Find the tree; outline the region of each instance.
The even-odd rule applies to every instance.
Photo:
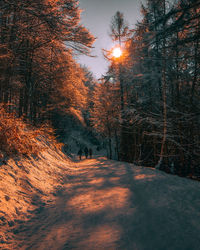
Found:
[[[12,1],[2,0],[0,6],[0,16],[1,22],[0,31],[1,35],[0,48],[0,68],[2,76],[0,86],[0,101],[12,103],[14,109],[18,112],[18,116],[24,116],[29,119],[34,123],[38,123],[45,119],[50,119],[52,108],[56,99],[58,105],[59,94],[54,98],[55,93],[60,92],[60,101],[62,104],[64,98],[63,93],[67,96],[65,102],[69,103],[69,99],[78,94],[74,87],[72,95],[72,87],[69,83],[64,86],[67,77],[72,80],[79,70],[72,58],[73,51],[77,51],[83,53],[88,54],[94,40],[93,36],[80,24],[80,11],[77,0],[45,1],[36,0],[31,2],[23,1]],[[67,86],[69,87],[69,91],[63,91]],[[3,63],[3,58],[7,60],[7,64]],[[69,98],[68,92],[71,94]],[[72,105],[73,101],[69,104]]]
[[[121,46],[121,43],[125,42],[129,36],[130,34],[130,33],[127,22],[125,21],[123,13],[117,11],[115,15],[112,18],[110,28],[111,31],[110,35],[112,40],[115,41],[117,41]]]
[[[126,84],[125,85],[125,80],[123,77],[123,72],[125,69],[123,66],[123,62],[120,57],[117,62],[117,60],[112,63],[111,68],[114,73],[117,77],[119,82],[120,94],[120,112],[121,116],[120,120],[122,121],[121,125],[120,146],[119,154],[121,160],[125,160],[127,157],[128,144],[127,137],[127,132],[126,128],[127,126],[124,115],[126,107],[125,106],[125,90],[124,88]],[[111,31],[110,35],[113,41],[117,41],[120,47],[124,47],[123,46],[127,41],[129,39],[130,35],[131,34],[126,21],[125,21],[123,13],[122,13],[118,11],[112,18],[110,27]]]
[[[109,157],[111,160],[113,156],[112,143],[112,139],[115,135],[115,140],[116,138],[116,130],[119,125],[119,95],[117,95],[116,88],[115,84],[108,80],[102,79],[101,83],[97,84],[94,90],[93,107],[91,111],[91,119],[93,126],[104,138],[108,139]],[[118,146],[116,140],[116,150]]]
[[[199,12],[199,4],[195,1],[179,1],[173,4],[162,0],[148,1],[146,7],[142,6],[143,19],[136,26],[132,35],[127,40],[123,38],[123,45],[126,55],[121,63],[120,76],[121,82],[123,87],[122,91],[118,90],[122,98],[120,104],[123,117],[120,130],[121,151],[125,154],[121,159],[146,165],[157,166],[169,172],[171,167],[175,167],[173,171],[181,175],[192,175],[199,171],[198,165],[200,148],[199,141],[200,136],[198,128],[199,126],[199,73],[198,69],[199,65]],[[108,70],[117,80],[118,72],[113,62]],[[124,32],[117,32],[117,28],[113,29],[113,37],[120,42],[119,36]],[[112,27],[118,27],[117,25],[113,26],[114,20],[119,20],[120,15],[115,16],[119,18],[112,19]],[[127,148],[121,146],[129,144]]]

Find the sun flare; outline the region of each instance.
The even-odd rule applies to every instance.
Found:
[[[113,49],[113,55],[115,58],[119,58],[122,54],[122,52],[121,48],[117,47]]]

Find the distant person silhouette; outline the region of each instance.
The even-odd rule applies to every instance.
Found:
[[[81,160],[82,152],[83,154],[81,147],[78,152],[79,159]]]
[[[88,148],[86,146],[84,150],[86,159],[87,159],[88,155]]]
[[[92,157],[92,149],[90,147],[89,150],[90,160]]]

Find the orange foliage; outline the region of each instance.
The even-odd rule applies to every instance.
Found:
[[[45,142],[44,144],[38,142],[41,141],[41,137],[44,136],[50,141],[54,141],[55,143],[55,138],[53,134],[53,130],[49,127],[42,127],[38,129],[33,128],[32,126],[26,123],[20,118],[16,118],[14,113],[7,113],[5,109],[1,104],[0,109],[0,151],[1,155],[5,153],[7,155],[32,155],[30,154],[36,155],[40,152],[46,148]],[[58,143],[56,146],[60,146]]]

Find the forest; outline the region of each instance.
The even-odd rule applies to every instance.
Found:
[[[114,58],[111,51],[104,50],[105,60],[109,60],[109,67],[106,74],[97,80],[87,68],[79,64],[75,58],[75,54],[84,54],[89,56],[95,39],[93,35],[81,24],[81,12],[78,0],[37,0],[33,1],[21,0],[1,0],[0,5],[0,116],[0,153],[9,155],[16,154],[31,154],[38,150],[36,145],[31,145],[30,138],[36,138],[39,132],[54,134],[63,142],[63,137],[66,137],[65,133],[74,121],[72,117],[76,117],[90,134],[108,149],[108,158],[149,167],[154,167],[174,174],[196,178],[200,178],[200,94],[200,43],[200,3],[196,0],[180,0],[173,3],[163,0],[147,0],[146,4],[141,6],[142,19],[133,27],[128,26],[124,15],[119,11],[112,17],[109,29],[113,42],[122,49],[122,56]],[[31,127],[31,133],[26,131]]]

